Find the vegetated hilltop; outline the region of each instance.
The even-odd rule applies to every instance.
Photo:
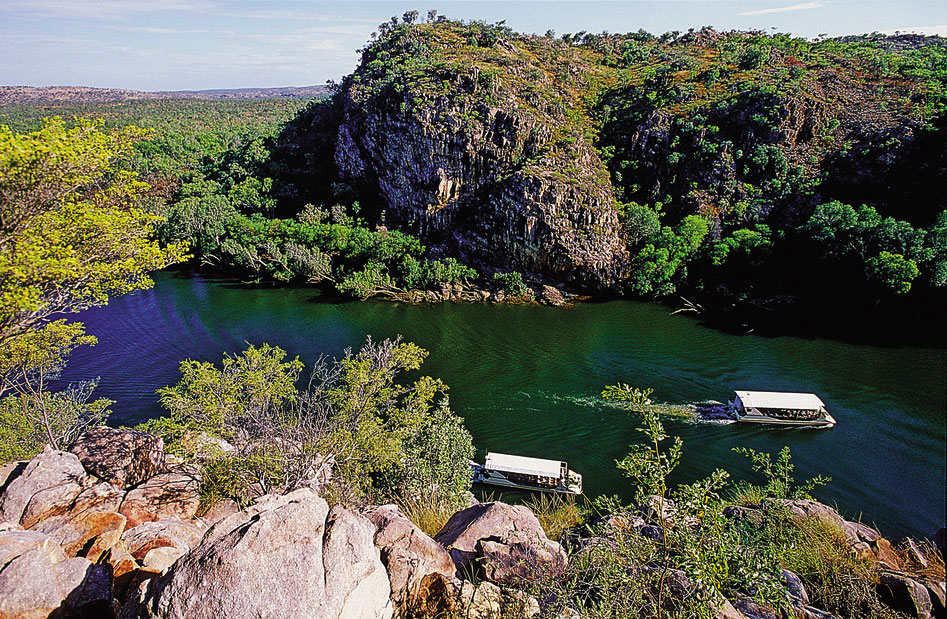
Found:
[[[427,23],[388,22],[364,49],[361,64],[330,102],[303,115],[284,135],[284,153],[309,143],[334,152],[334,164],[361,204],[360,216],[418,236],[435,251],[488,269],[519,270],[543,282],[661,297],[678,291],[717,301],[765,303],[790,298],[869,307],[880,299],[900,308],[943,297],[947,235],[944,122],[947,43],[938,37],[876,35],[817,41],[753,32],[717,32],[708,28],[683,34],[520,35],[500,24],[464,23],[437,18]],[[320,170],[331,173],[332,163],[322,159]],[[304,146],[309,163],[320,156]]]
[[[0,106],[12,104],[71,103],[97,103],[139,100],[172,99],[198,99],[209,100],[275,98],[279,97],[311,99],[323,96],[327,90],[325,86],[315,86],[268,88],[213,89],[208,90],[160,91],[152,92],[121,89],[68,86],[33,87],[28,86],[0,86]]]

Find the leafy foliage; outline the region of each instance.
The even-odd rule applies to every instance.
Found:
[[[249,348],[237,355],[225,355],[221,369],[210,363],[187,361],[181,363],[182,381],[159,391],[161,401],[171,415],[146,422],[141,428],[164,437],[168,449],[189,461],[202,462],[207,475],[204,492],[208,499],[227,495],[245,504],[255,492],[288,491],[309,483],[323,483],[325,472],[334,471],[333,491],[340,500],[355,501],[368,497],[380,500],[397,496],[453,503],[470,487],[468,460],[473,451],[470,435],[448,407],[442,382],[424,376],[408,387],[394,382],[400,372],[418,369],[427,353],[413,344],[387,340],[376,344],[369,339],[357,354],[347,350],[344,357],[331,362],[321,357],[314,366],[308,388],[301,390],[295,385],[304,366],[298,359],[287,360],[284,350],[266,345]]]

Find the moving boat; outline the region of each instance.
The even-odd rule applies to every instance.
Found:
[[[822,400],[814,394],[806,393],[752,391],[735,391],[735,398],[729,403],[728,410],[738,422],[790,426],[817,427],[833,427],[837,421],[828,413]]]
[[[478,483],[509,487],[527,490],[533,490],[571,494],[582,494],[582,476],[574,471],[568,470],[568,462],[488,452],[483,465],[471,461],[474,483]]]

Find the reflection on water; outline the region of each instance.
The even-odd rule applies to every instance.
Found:
[[[484,450],[566,460],[584,475],[586,494],[631,494],[614,465],[640,437],[632,416],[598,397],[604,385],[618,381],[654,389],[653,400],[675,404],[729,398],[733,389],[817,392],[839,423],[831,430],[770,429],[667,419],[666,426],[685,440],[685,455],[674,481],[691,481],[721,466],[740,478],[752,475],[747,461],[731,449],[740,446],[773,451],[790,444],[799,479],[825,473],[834,479],[817,496],[840,507],[847,516],[879,524],[890,535],[928,535],[945,523],[945,409],[947,405],[947,351],[935,349],[887,348],[791,337],[732,336],[704,327],[688,316],[669,316],[665,307],[621,301],[564,308],[445,304],[418,306],[380,302],[324,302],[315,290],[247,287],[180,273],[161,273],[153,290],[124,297],[80,316],[100,341],[95,348],[76,352],[65,376],[71,380],[102,376],[98,394],[117,400],[112,423],[134,423],[161,413],[154,391],[178,380],[177,363],[186,358],[219,362],[223,352],[240,350],[247,342],[276,344],[310,364],[321,354],[338,356],[347,347],[358,347],[367,333],[379,339],[399,334],[431,351],[423,371],[448,383],[453,409],[465,418],[482,456]]]

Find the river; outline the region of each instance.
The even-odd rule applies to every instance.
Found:
[[[224,351],[241,351],[245,342],[277,344],[310,365],[321,354],[340,356],[345,347],[358,347],[368,333],[377,339],[401,335],[431,352],[421,371],[448,383],[453,411],[464,417],[482,458],[484,450],[566,460],[584,476],[587,495],[614,494],[630,499],[629,485],[614,465],[641,436],[631,415],[606,404],[599,396],[604,385],[619,381],[654,389],[653,400],[674,404],[730,397],[734,389],[799,391],[819,393],[839,425],[829,430],[774,429],[688,422],[668,417],[666,427],[684,440],[684,458],[672,481],[693,481],[720,466],[739,478],[755,479],[745,458],[731,451],[737,445],[775,452],[789,444],[798,479],[823,474],[833,478],[815,496],[838,507],[846,517],[878,525],[887,536],[929,536],[945,522],[945,411],[947,407],[947,351],[938,348],[882,347],[813,338],[730,335],[704,326],[690,315],[670,315],[666,307],[630,301],[580,304],[570,308],[445,304],[415,306],[378,301],[344,302],[322,298],[316,289],[255,287],[211,279],[183,271],[156,273],[154,289],[122,297],[78,316],[99,340],[97,347],[76,351],[63,376],[67,381],[102,377],[96,394],[116,400],[110,424],[133,424],[161,413],[154,390],[178,381],[178,362],[187,358],[219,362]]]

